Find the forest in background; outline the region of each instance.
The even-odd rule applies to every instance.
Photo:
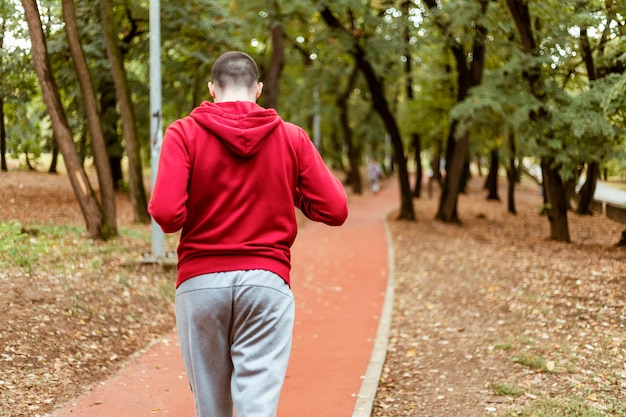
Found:
[[[464,216],[457,199],[467,184],[470,162],[487,171],[488,198],[497,199],[498,173],[507,173],[507,210],[515,214],[515,185],[526,165],[541,167],[537,180],[543,184],[550,239],[570,242],[568,212],[589,213],[595,185],[599,177],[625,177],[624,135],[626,100],[626,4],[624,0],[583,0],[527,2],[521,0],[395,1],[276,1],[263,5],[217,0],[161,1],[162,128],[208,98],[206,87],[213,60],[223,52],[235,49],[246,51],[258,61],[265,90],[260,104],[277,109],[284,118],[305,127],[329,164],[344,174],[345,184],[358,194],[365,188],[360,168],[372,157],[384,162],[387,172],[398,175],[400,190],[399,219],[415,220],[415,197],[421,196],[422,178],[432,176],[442,187],[436,218],[444,223],[458,223]],[[52,153],[51,171],[61,154],[91,237],[108,239],[117,235],[114,189],[128,189],[136,223],[148,223],[143,172],[150,158],[149,69],[149,1],[102,0],[95,3],[40,0],[1,0],[0,41],[2,82],[0,89],[2,170],[6,170],[6,155],[22,156],[29,166],[44,152]],[[87,159],[97,166],[98,186],[92,185],[83,168]]]

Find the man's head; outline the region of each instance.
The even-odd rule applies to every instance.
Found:
[[[210,93],[216,102],[223,101],[255,101],[260,96],[263,84],[258,81],[258,68],[255,62],[248,54],[237,51],[225,53],[218,58],[214,64],[212,72],[212,82],[208,83]]]

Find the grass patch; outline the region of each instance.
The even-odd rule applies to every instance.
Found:
[[[540,356],[528,355],[521,355],[519,356],[514,356],[509,359],[514,363],[516,363],[531,369],[540,370],[547,370],[546,365],[547,363],[545,359]]]
[[[494,349],[496,349],[504,351],[509,351],[513,349],[513,345],[510,343],[500,343],[502,344],[498,344],[494,345]]]
[[[518,397],[524,394],[524,392],[521,388],[503,383],[494,383],[490,386],[495,395],[502,396]]]
[[[17,266],[23,268],[28,271],[31,271],[39,265],[43,258],[47,258],[56,246],[59,239],[68,238],[66,236],[77,235],[77,228],[68,226],[61,227],[53,226],[45,226],[34,228],[28,228],[16,221],[10,221],[8,222],[0,223],[0,268],[4,268],[11,266]]]

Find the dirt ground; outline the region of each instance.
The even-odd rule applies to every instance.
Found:
[[[417,223],[389,221],[394,244],[395,302],[388,354],[375,402],[373,417],[418,416],[626,416],[626,248],[615,247],[624,226],[599,216],[569,216],[573,244],[549,242],[547,219],[538,215],[542,197],[534,187],[517,190],[517,216],[509,215],[503,202],[487,202],[478,177],[458,203],[462,227],[434,222],[437,198],[416,200]],[[4,317],[0,333],[0,417],[41,416],[74,397],[79,392],[116,371],[128,358],[173,327],[171,270],[139,262],[142,254],[149,252],[149,227],[133,225],[130,204],[122,193],[118,197],[118,216],[122,236],[109,244],[94,243],[82,235],[83,220],[65,176],[14,171],[0,174],[0,243],[6,253],[0,256],[0,302]],[[18,240],[28,240],[36,254],[12,252]],[[76,229],[57,229],[54,225],[74,225]]]
[[[172,307],[174,271],[143,262],[143,254],[150,253],[150,227],[133,224],[131,205],[126,195],[119,193],[117,206],[120,237],[109,243],[95,242],[85,237],[84,221],[66,176],[37,172],[11,171],[0,173],[0,300],[3,318],[0,328],[0,416],[31,417],[43,416],[54,408],[69,401],[86,388],[113,373],[130,357],[173,328],[174,324]]]
[[[468,194],[460,196],[459,211],[463,226],[446,225],[433,220],[437,201],[416,201],[418,221],[414,223],[390,221],[394,244],[396,285],[394,311],[388,354],[378,391],[373,417],[510,416],[549,417],[562,416],[626,416],[626,248],[613,246],[619,239],[624,226],[600,216],[569,215],[572,244],[557,243],[546,239],[549,234],[548,220],[538,214],[543,200],[536,186],[516,190],[517,215],[507,214],[505,202],[486,201],[481,179],[474,179]],[[500,197],[506,200],[506,192],[502,191]]]

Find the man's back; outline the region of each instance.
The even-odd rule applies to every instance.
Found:
[[[330,224],[342,224],[347,214],[344,191],[339,181],[322,166],[323,162],[307,136],[300,128],[282,121],[274,110],[263,108],[254,103],[246,102],[209,103],[205,102],[187,117],[172,124],[167,130],[163,146],[163,169],[170,173],[167,188],[167,204],[160,200],[158,186],[152,200],[162,202],[152,205],[151,212],[164,228],[183,229],[179,249],[179,283],[197,274],[237,269],[265,269],[275,272],[289,283],[290,249],[297,232],[294,204],[299,205],[302,191],[306,197],[305,214],[313,219]],[[168,206],[160,216],[158,206]],[[177,219],[169,225],[163,219]]]

